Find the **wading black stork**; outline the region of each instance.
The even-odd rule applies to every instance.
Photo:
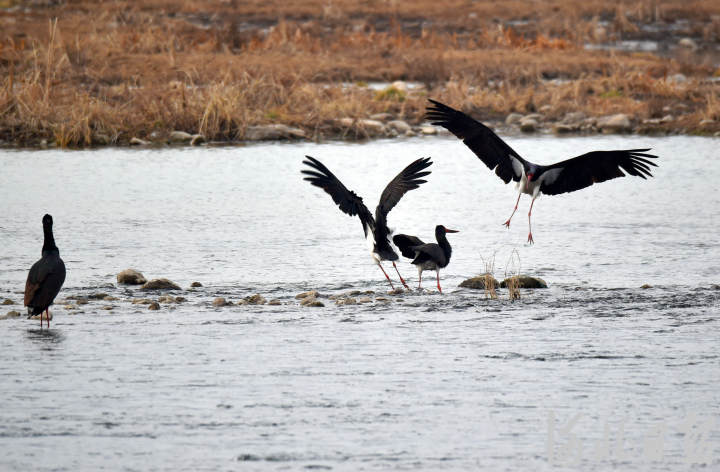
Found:
[[[409,288],[400,274],[395,263],[399,257],[390,244],[389,239],[391,232],[387,226],[387,215],[407,191],[414,189],[427,181],[420,179],[430,174],[430,171],[423,171],[432,164],[429,157],[416,160],[405,168],[385,187],[375,212],[374,218],[359,196],[345,187],[321,162],[308,155],[303,163],[312,168],[300,171],[307,176],[303,179],[327,192],[343,212],[351,216],[358,215],[371,251],[371,255],[384,274],[393,289],[392,281],[381,265],[381,260],[391,261],[403,285]]]
[[[512,180],[516,182],[520,193],[511,216],[504,224],[509,228],[511,219],[518,207],[520,196],[524,193],[531,195],[532,199],[528,216],[529,231],[528,242],[533,243],[530,218],[535,199],[541,194],[554,195],[583,189],[593,184],[620,177],[625,177],[625,173],[645,179],[652,176],[650,166],[658,166],[647,158],[657,158],[657,156],[645,153],[648,149],[639,149],[590,152],[552,165],[538,165],[524,159],[486,126],[463,113],[430,98],[431,105],[427,109],[427,117],[433,124],[442,126],[459,138],[492,170],[507,184]]]
[[[407,258],[413,259],[411,263],[417,266],[419,279],[418,290],[421,289],[422,274],[423,270],[435,270],[437,278],[437,287],[440,293],[442,293],[439,277],[439,270],[447,266],[450,260],[452,249],[446,237],[446,233],[457,233],[457,230],[448,229],[441,225],[435,227],[435,235],[437,243],[425,243],[417,237],[403,234],[399,234],[393,237],[394,244],[400,249],[403,256]]]
[[[42,313],[45,312],[48,329],[50,325],[49,307],[53,302],[64,282],[66,274],[65,266],[60,256],[54,240],[52,228],[53,222],[51,215],[45,214],[42,220],[44,235],[44,243],[42,249],[42,257],[31,267],[26,281],[24,299],[24,305],[28,307],[28,318],[35,315],[40,314],[40,325],[42,329]]]

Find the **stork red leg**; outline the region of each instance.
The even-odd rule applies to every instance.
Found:
[[[50,325],[49,310],[49,309],[50,308],[46,309],[46,312],[47,326],[49,330]]]
[[[403,278],[400,274],[398,269],[394,261],[392,263],[398,275],[401,282],[406,289],[410,290],[409,287]]]
[[[531,202],[530,209],[528,215],[529,232],[528,239],[528,243],[533,245],[534,241],[532,236],[531,223],[531,218],[532,208],[536,197],[534,197]]]
[[[392,290],[395,290],[391,280],[387,273],[385,271],[381,264],[378,261],[378,265],[387,279],[391,286]]]
[[[437,279],[437,287],[440,293],[442,294],[442,290],[440,285],[439,276],[439,271],[436,271]]]
[[[418,288],[419,291],[422,290],[421,287],[422,275],[422,271],[420,270],[418,271],[419,275],[419,279]]]
[[[519,193],[514,209],[511,215],[508,219],[504,224],[509,230],[509,228],[511,219],[518,208],[519,200],[522,194],[520,193]]]

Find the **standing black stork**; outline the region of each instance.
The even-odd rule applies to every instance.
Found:
[[[302,162],[313,170],[301,170],[303,174],[308,175],[304,179],[328,193],[343,212],[351,216],[358,215],[362,224],[365,236],[371,246],[371,255],[384,274],[393,289],[392,281],[381,265],[382,260],[391,261],[397,272],[403,285],[409,288],[397,269],[395,262],[399,257],[390,244],[389,239],[391,232],[387,225],[387,215],[407,191],[417,188],[426,181],[420,178],[430,174],[430,171],[423,171],[432,164],[429,157],[416,160],[405,168],[391,181],[387,185],[381,195],[379,203],[376,209],[374,218],[359,196],[345,187],[321,162],[310,156],[306,156],[307,160]]]
[[[51,215],[45,214],[42,220],[44,235],[44,243],[42,249],[42,256],[30,269],[25,286],[24,305],[28,307],[28,318],[35,315],[40,314],[40,325],[42,329],[42,312],[45,311],[48,329],[50,325],[49,307],[53,302],[64,282],[66,274],[65,266],[60,256],[54,240],[52,229],[53,221]]]
[[[435,236],[438,243],[425,243],[417,237],[403,234],[399,234],[393,237],[393,242],[400,249],[403,256],[407,258],[413,259],[411,263],[417,266],[419,278],[418,290],[421,289],[422,274],[423,270],[435,270],[437,278],[437,287],[440,293],[442,293],[439,277],[439,270],[449,265],[452,249],[446,237],[446,233],[456,233],[460,231],[445,228],[442,224],[435,227]]]
[[[625,177],[625,173],[645,179],[652,176],[649,166],[658,166],[646,158],[657,158],[657,156],[645,153],[649,149],[639,149],[590,152],[570,159],[547,166],[535,164],[524,159],[486,126],[463,113],[430,98],[431,105],[427,109],[427,117],[433,124],[442,126],[459,138],[492,170],[507,184],[512,180],[518,183],[519,194],[512,214],[504,224],[509,228],[511,219],[518,207],[520,197],[523,192],[532,196],[528,219],[529,226],[528,243],[533,243],[530,219],[534,201],[541,194],[554,195],[583,189],[593,184],[620,177]]]

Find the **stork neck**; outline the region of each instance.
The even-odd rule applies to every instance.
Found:
[[[59,251],[55,244],[54,238],[51,225],[46,225],[48,226],[44,226],[44,243],[42,249],[42,253],[43,255],[54,252],[59,254]]]
[[[439,231],[436,234],[436,239],[445,256],[447,261],[449,261],[451,256],[452,250],[451,246],[448,240],[447,240],[445,232]]]

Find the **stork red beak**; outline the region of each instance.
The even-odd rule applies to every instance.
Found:
[[[445,228],[445,232],[448,233],[456,233],[460,232],[458,230],[454,230]]]

